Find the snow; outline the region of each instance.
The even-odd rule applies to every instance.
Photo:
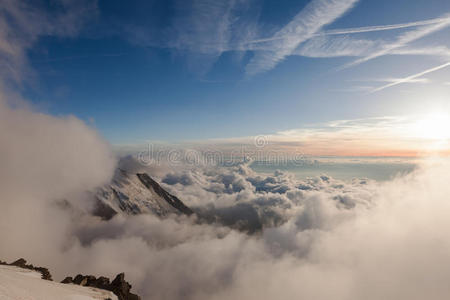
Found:
[[[105,186],[97,191],[97,196],[99,200],[113,208],[117,213],[131,214],[152,213],[161,216],[165,216],[171,214],[176,214],[180,212],[170,204],[163,198],[156,193],[152,188],[147,188],[139,179],[136,174],[128,174],[121,170],[116,170],[114,178],[111,184]]]
[[[51,281],[41,279],[41,274],[37,272],[12,266],[8,266],[0,265],[0,300],[91,300],[108,299],[117,300],[117,297],[111,292],[104,290],[70,284],[63,284]]]

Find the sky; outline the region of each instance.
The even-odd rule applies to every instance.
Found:
[[[306,152],[317,154],[409,155],[422,151],[427,139],[439,140],[440,148],[447,149],[448,135],[424,134],[417,129],[399,133],[402,128],[418,128],[423,123],[429,132],[450,125],[448,121],[450,86],[450,2],[443,0],[324,0],[294,1],[244,0],[223,1],[207,0],[129,1],[83,1],[76,13],[84,20],[74,32],[68,34],[40,33],[23,54],[29,66],[28,79],[17,87],[20,93],[41,110],[56,116],[74,115],[97,129],[113,145],[143,144],[149,141],[177,142],[184,141],[238,140],[263,135],[273,141],[308,142]],[[29,10],[37,10],[51,16],[61,8],[53,1],[26,2]],[[343,149],[321,144],[323,140],[342,141],[344,133],[355,138]],[[437,116],[444,122],[433,123]]]

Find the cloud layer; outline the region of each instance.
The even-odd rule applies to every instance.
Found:
[[[123,270],[144,299],[265,299],[298,297],[320,299],[424,299],[442,299],[448,292],[446,279],[450,274],[445,267],[449,262],[450,235],[446,211],[450,208],[447,200],[448,163],[427,163],[412,173],[382,184],[361,178],[345,182],[322,176],[302,181],[280,171],[267,176],[255,173],[244,164],[220,168],[202,167],[160,171],[165,187],[175,193],[202,215],[200,219],[183,217],[162,219],[149,215],[128,217],[118,216],[107,222],[73,212],[53,210],[52,220],[35,218],[36,209],[21,211],[19,227],[28,223],[23,221],[31,217],[34,235],[42,230],[51,233],[36,240],[30,238],[30,231],[24,244],[17,243],[18,237],[2,245],[2,255],[8,259],[14,259],[19,253],[37,263],[48,265],[57,277],[76,272],[111,275]],[[6,232],[1,232],[2,241],[11,236]],[[18,195],[11,194],[9,199],[16,199]],[[205,223],[205,216],[214,217]]]

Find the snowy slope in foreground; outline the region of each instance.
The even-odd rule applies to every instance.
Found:
[[[51,281],[41,279],[41,274],[37,272],[12,266],[0,265],[0,300],[91,300],[108,299],[117,300],[117,298],[112,292],[88,287],[84,287],[70,284],[63,284]]]

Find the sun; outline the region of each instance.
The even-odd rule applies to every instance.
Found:
[[[414,123],[412,130],[413,135],[419,138],[428,140],[441,141],[445,141],[450,139],[450,115],[442,113],[432,113],[420,119]]]

